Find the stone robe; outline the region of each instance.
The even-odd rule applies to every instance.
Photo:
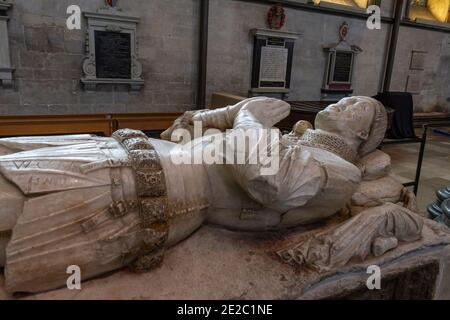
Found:
[[[126,151],[115,139],[89,135],[69,136],[35,137],[0,139],[0,172],[4,178],[3,187],[14,187],[19,191],[3,199],[2,207],[6,208],[9,203],[19,203],[18,218],[12,230],[12,237],[8,245],[5,273],[7,289],[12,292],[24,291],[29,292],[48,290],[65,285],[68,277],[67,268],[72,265],[80,266],[83,280],[123,267],[138,257],[140,248],[146,239],[138,207],[126,207],[122,215],[114,215],[116,203],[133,201],[137,199],[136,179]],[[164,208],[170,230],[163,246],[168,247],[188,236],[206,221],[229,228],[245,230],[268,230],[295,226],[319,220],[334,214],[348,202],[360,180],[360,172],[357,167],[332,153],[321,149],[281,143],[279,170],[275,175],[260,175],[259,165],[175,164],[171,159],[172,152],[181,152],[179,145],[162,140],[148,139],[158,155],[164,174],[164,181],[167,191],[167,204]],[[210,144],[210,136],[194,140],[193,146]],[[218,134],[226,139],[225,132]]]

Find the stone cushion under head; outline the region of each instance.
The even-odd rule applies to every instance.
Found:
[[[357,163],[358,168],[361,170],[362,178],[365,181],[369,181],[378,179],[386,176],[390,173],[391,167],[391,161],[390,156],[380,150],[376,150],[361,158]]]

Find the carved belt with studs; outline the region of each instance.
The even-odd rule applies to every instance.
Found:
[[[163,170],[161,166],[159,156],[145,134],[137,130],[123,129],[115,132],[113,136],[126,150],[128,154],[130,164],[133,169],[136,183],[136,189],[138,200],[132,203],[126,202],[113,204],[110,209],[111,213],[116,216],[120,216],[129,209],[127,206],[138,207],[142,227],[146,235],[144,242],[136,260],[130,265],[137,271],[146,271],[159,264],[162,260],[164,252],[164,245],[168,236],[167,195],[164,174]]]

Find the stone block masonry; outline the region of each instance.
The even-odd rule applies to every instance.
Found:
[[[200,11],[199,0],[135,0],[119,1],[119,6],[126,12],[141,19],[138,28],[139,59],[142,63],[145,85],[141,91],[131,92],[122,85],[112,85],[100,86],[95,93],[82,90],[80,83],[85,46],[86,33],[84,20],[80,31],[66,29],[67,7],[75,3],[84,11],[95,11],[104,4],[104,0],[15,0],[13,6],[8,12],[9,17],[8,26],[12,66],[15,70],[15,87],[11,89],[0,88],[0,115],[65,114],[141,112],[179,112],[195,108],[197,101],[199,30]],[[364,49],[356,58],[353,82],[354,94],[372,96],[380,90],[383,78],[387,46],[391,25],[383,22],[380,30],[368,30],[365,20],[317,12],[298,10],[288,7],[286,11],[286,23],[283,30],[302,33],[295,45],[289,100],[320,100],[326,60],[323,48],[337,42],[339,26],[346,20],[350,27],[348,41]],[[256,28],[266,28],[266,14],[270,6],[256,1],[210,0],[206,98],[209,104],[212,92],[224,92],[247,97],[251,79],[253,44],[250,30]],[[450,111],[450,33],[426,30],[401,25],[391,87],[391,91],[406,91],[409,78],[420,79],[420,90],[414,93],[415,111]],[[426,52],[425,69],[421,70],[410,70],[412,51]],[[382,0],[382,13],[383,17],[392,17],[393,0]]]
[[[15,85],[13,89],[0,88],[0,115],[75,114],[143,112],[179,112],[194,108],[196,103],[198,40],[198,4],[196,0],[179,0],[175,1],[157,0],[132,0],[120,2],[120,7],[129,14],[142,18],[138,28],[138,39],[139,53],[143,66],[144,88],[137,92],[129,92],[127,87],[119,85],[100,85],[95,93],[83,90],[79,80],[82,75],[82,64],[85,52],[85,21],[82,22],[82,30],[70,30],[66,29],[67,7],[72,4],[78,4],[82,11],[95,11],[104,4],[104,0],[50,0],[40,1],[16,0],[9,13],[10,19],[8,24],[12,64],[15,69]]]

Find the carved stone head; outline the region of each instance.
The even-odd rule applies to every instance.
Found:
[[[375,150],[384,138],[387,126],[387,114],[383,105],[375,99],[361,96],[355,96],[342,99],[337,103],[329,106],[318,114],[315,121],[315,128],[339,135],[350,145],[357,148],[358,154],[362,156]]]

